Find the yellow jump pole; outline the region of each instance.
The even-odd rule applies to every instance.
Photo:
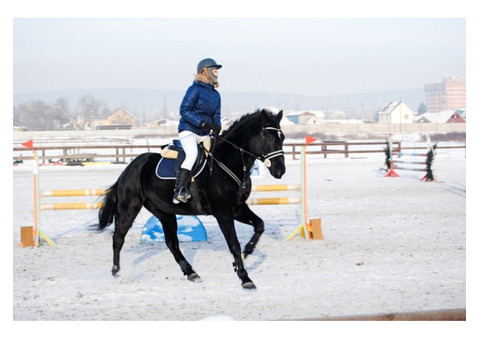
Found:
[[[297,185],[293,185],[281,184],[277,185],[273,184],[275,185],[252,185],[252,191],[258,192],[259,191],[301,191],[301,186]]]
[[[78,189],[74,190],[57,190],[41,191],[40,194],[41,197],[56,197],[77,196],[98,196],[103,195],[106,191],[107,190],[99,189]]]
[[[91,203],[81,202],[77,202],[75,203],[51,203],[41,204],[40,206],[40,210],[73,210],[94,209],[98,209],[102,207],[104,203],[100,202]]]
[[[301,203],[301,199],[297,198],[284,197],[281,197],[277,198],[252,198],[247,200],[247,204],[252,205],[271,205],[290,204],[297,204]]]
[[[40,196],[43,197],[54,197],[75,196],[98,196],[103,195],[106,191],[107,190],[99,189],[77,189],[73,190],[50,190],[40,191]]]

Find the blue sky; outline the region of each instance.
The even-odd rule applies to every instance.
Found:
[[[195,18],[77,19],[15,18],[13,22],[13,93],[19,93],[76,88],[127,88],[184,89],[191,83],[198,61],[206,57],[212,57],[225,66],[220,71],[220,90],[229,91],[290,93],[310,95],[328,95],[423,87],[427,83],[441,80],[445,74],[456,75],[465,81],[466,75],[466,20],[462,18],[338,18],[248,18]]]

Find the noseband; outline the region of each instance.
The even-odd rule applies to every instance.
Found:
[[[270,168],[271,164],[270,159],[280,156],[284,155],[284,153],[283,149],[281,149],[269,153],[265,155],[266,154],[262,154],[262,156],[256,158],[263,162],[267,168]],[[273,130],[277,131],[281,134],[281,130],[280,128],[268,127],[264,127],[262,130],[262,138],[265,139],[265,135],[264,134],[265,130]]]

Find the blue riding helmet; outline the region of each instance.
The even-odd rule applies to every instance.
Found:
[[[202,60],[198,63],[197,69],[197,73],[200,73],[205,67],[210,68],[215,68],[219,69],[223,66],[218,64],[217,64],[215,60],[211,58],[207,58]]]

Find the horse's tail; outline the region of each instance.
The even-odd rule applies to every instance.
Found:
[[[153,167],[158,163],[158,159],[160,155],[152,153],[143,153],[135,158],[125,169],[114,184],[109,188],[103,198],[103,205],[100,209],[98,214],[99,220],[98,229],[102,230],[109,226],[119,214],[117,206],[119,202],[132,200],[136,194],[137,199],[141,199],[142,193],[141,178],[143,169],[150,160]],[[153,160],[151,156],[155,156]]]
[[[109,225],[113,223],[116,214],[117,208],[117,199],[116,201],[117,193],[118,181],[109,188],[104,196],[103,201],[103,205],[100,209],[98,215],[99,219],[98,230],[102,230],[109,226]]]

